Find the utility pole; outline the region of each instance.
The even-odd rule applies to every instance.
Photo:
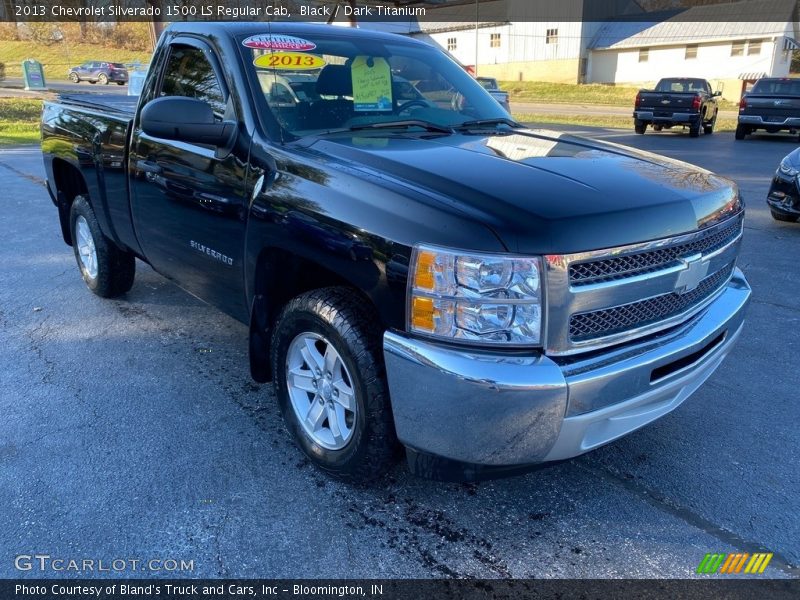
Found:
[[[479,32],[478,22],[479,16],[479,0],[475,0],[475,57],[474,76],[477,77],[478,75],[478,67],[479,45],[478,46]]]
[[[162,20],[154,18],[150,23],[150,36],[151,46],[154,51],[161,34],[165,27]],[[162,0],[147,0],[148,5],[161,9]]]

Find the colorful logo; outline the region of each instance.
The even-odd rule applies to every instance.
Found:
[[[773,553],[756,553],[752,554],[744,553],[707,553],[696,569],[696,573],[701,574],[735,574],[739,573],[752,574],[762,574],[773,557]]]
[[[246,47],[255,49],[274,50],[299,51],[307,51],[312,50],[317,47],[313,42],[292,36],[284,35],[262,34],[248,37],[241,43]]]

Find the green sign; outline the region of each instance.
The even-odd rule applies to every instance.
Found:
[[[37,60],[29,59],[22,62],[22,67],[25,86],[25,90],[43,90],[47,89],[42,65]]]

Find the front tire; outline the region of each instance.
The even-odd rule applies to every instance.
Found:
[[[304,453],[322,470],[340,479],[352,482],[364,482],[383,475],[394,462],[398,446],[394,429],[382,352],[382,331],[376,318],[353,290],[335,287],[310,291],[295,298],[284,307],[275,326],[271,346],[275,393],[287,427]]]
[[[662,125],[653,125],[653,129],[655,132],[659,132],[662,131],[663,127]]]
[[[135,279],[135,257],[132,253],[121,250],[102,233],[92,207],[84,196],[77,196],[73,202],[70,213],[70,228],[74,253],[84,281],[89,289],[98,296],[106,298],[116,297],[130,290]]]

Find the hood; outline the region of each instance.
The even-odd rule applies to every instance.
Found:
[[[578,252],[652,240],[697,230],[739,210],[738,190],[731,181],[694,166],[630,148],[544,130],[516,130],[509,134],[481,135],[462,134],[448,135],[375,132],[355,132],[318,139],[311,146],[312,152],[323,153],[329,163],[344,161],[349,169],[364,170],[431,192],[431,197],[443,195],[451,199],[447,206],[490,227],[511,252],[544,254]]]

